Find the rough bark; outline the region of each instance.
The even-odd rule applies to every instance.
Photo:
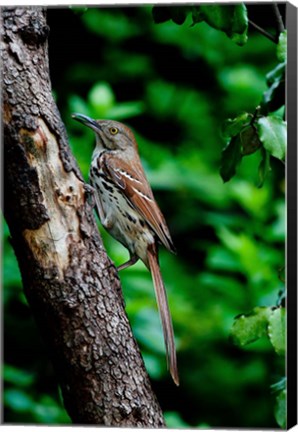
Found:
[[[2,9],[2,58],[4,154],[4,213],[11,232],[13,246],[19,263],[26,295],[49,350],[62,390],[65,406],[74,423],[125,426],[160,427],[164,425],[162,413],[151,387],[139,350],[133,337],[125,311],[117,272],[105,253],[95,222],[92,210],[92,193],[85,184],[69,148],[65,130],[52,97],[47,54],[47,38],[49,30],[44,10],[40,8],[23,8],[7,7]]]

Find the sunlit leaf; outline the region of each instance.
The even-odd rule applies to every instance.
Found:
[[[282,429],[286,429],[287,423],[287,413],[286,406],[287,392],[286,390],[282,390],[278,395],[276,398],[276,402],[274,411],[275,417],[276,420],[278,424]]]
[[[265,149],[273,156],[281,160],[285,160],[287,134],[286,123],[280,117],[272,116],[258,118],[257,127],[259,133],[259,137]]]
[[[286,30],[280,34],[279,37],[277,48],[277,57],[280,62],[285,62],[287,58],[287,32]]]
[[[232,27],[230,31],[231,32],[227,31],[227,35],[237,44],[241,46],[245,44],[247,41],[248,20],[246,7],[244,3],[240,3],[240,4],[235,5],[235,9],[234,11],[232,23]]]
[[[271,308],[267,307],[255,307],[251,313],[247,314],[243,314],[238,317],[236,317],[231,331],[232,340],[236,345],[243,346],[253,342],[267,334],[268,320],[272,312]]]
[[[284,307],[280,307],[274,310],[273,310],[271,316],[270,314],[269,320],[268,335],[273,346],[278,355],[285,355],[286,343],[286,313]]]

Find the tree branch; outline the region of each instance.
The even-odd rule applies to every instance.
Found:
[[[281,14],[280,13],[277,3],[273,3],[272,6],[274,13],[276,21],[277,27],[278,35],[284,31],[285,29]]]
[[[277,43],[277,41],[275,37],[270,33],[268,32],[264,29],[255,23],[251,20],[249,19],[248,21],[250,25],[251,25],[264,36],[275,43]]]
[[[103,248],[90,203],[92,196],[84,183],[78,167],[70,151],[65,130],[51,93],[47,52],[47,41],[48,29],[44,10],[37,7],[7,7],[2,9],[1,26],[3,78],[4,168],[4,210],[21,272],[26,295],[49,350],[62,390],[65,406],[74,423],[121,426],[162,427],[164,422],[161,410],[152,389],[138,348],[132,334],[124,308],[118,276]]]

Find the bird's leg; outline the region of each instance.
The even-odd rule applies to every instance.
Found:
[[[132,255],[128,261],[121,265],[117,267],[118,272],[119,271],[129,267],[133,265],[138,261],[139,257],[136,255]]]

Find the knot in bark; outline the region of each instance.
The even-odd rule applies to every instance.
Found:
[[[46,23],[45,17],[43,14],[43,20],[40,19],[41,16],[33,9],[29,17],[28,22],[20,28],[20,34],[23,41],[25,43],[28,45],[34,45],[39,46],[45,42],[49,34],[49,27]]]

